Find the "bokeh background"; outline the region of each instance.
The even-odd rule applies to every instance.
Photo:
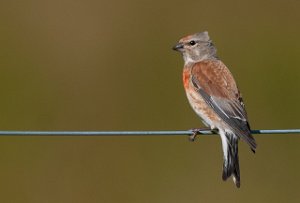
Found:
[[[300,56],[300,4],[299,0],[205,1],[111,0],[54,0],[50,1],[26,0],[5,1],[0,2],[0,113],[0,130],[183,130],[203,126],[188,104],[182,85],[181,76],[183,61],[180,55],[170,49],[178,39],[187,34],[208,30],[218,49],[218,55],[232,71],[243,94],[252,128],[259,129],[300,128],[299,116]],[[300,198],[300,137],[296,135],[255,135],[259,148],[254,156],[244,142],[240,144],[241,188],[237,190],[230,179],[226,182],[221,181],[222,154],[219,136],[201,137],[194,143],[189,143],[186,136],[158,137],[4,137],[0,137],[0,201],[29,203],[52,202],[61,203],[76,202],[122,202],[126,203],[157,202],[299,202]]]

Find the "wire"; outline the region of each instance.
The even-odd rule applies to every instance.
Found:
[[[0,136],[146,136],[165,135],[169,136],[180,135],[192,135],[193,131],[189,130],[186,130],[182,131],[0,131]],[[300,134],[300,129],[276,129],[274,130],[251,130],[252,134]],[[207,135],[216,134],[210,130],[205,129],[199,131],[200,136],[201,135]]]

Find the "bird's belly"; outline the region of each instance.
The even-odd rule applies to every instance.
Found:
[[[186,91],[187,97],[191,106],[196,113],[202,120],[202,121],[204,124],[212,129],[219,128],[221,127],[221,120],[213,110],[210,106],[207,105],[207,104],[198,92],[197,92],[193,90],[191,91]]]

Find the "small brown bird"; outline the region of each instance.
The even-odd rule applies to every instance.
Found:
[[[238,152],[238,142],[240,138],[248,144],[254,153],[257,145],[251,133],[250,127],[247,119],[247,115],[242,98],[232,74],[222,61],[216,56],[216,49],[209,37],[208,32],[205,31],[184,37],[172,48],[182,53],[184,61],[183,76],[184,87],[190,104],[197,115],[201,117],[204,124],[220,134],[224,156],[222,177],[224,181],[232,175],[235,185],[240,188],[240,174]],[[193,140],[198,131],[196,128],[194,135],[190,138]]]

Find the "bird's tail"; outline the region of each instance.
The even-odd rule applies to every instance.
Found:
[[[229,133],[220,133],[222,141],[223,151],[224,155],[223,168],[222,178],[225,182],[226,179],[232,175],[233,180],[235,184],[239,189],[240,185],[240,172],[239,167],[238,148],[238,143],[239,139],[236,135]]]

